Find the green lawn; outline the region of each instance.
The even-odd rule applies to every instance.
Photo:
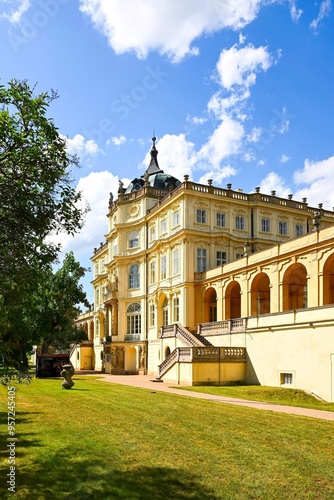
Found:
[[[16,404],[17,408],[16,424],[18,441],[16,447],[16,494],[6,493],[6,476],[8,470],[6,442],[2,439],[1,445],[0,498],[53,499],[173,500],[262,499],[334,499],[334,470],[333,423],[325,421],[251,409],[108,383],[90,377],[76,376],[74,389],[67,391],[62,389],[60,380],[34,380],[30,386],[17,386]],[[6,388],[1,388],[1,436],[7,438]]]
[[[173,388],[187,390],[189,391],[216,395],[220,396],[272,403],[290,406],[294,406],[315,409],[319,410],[334,411],[334,403],[328,403],[315,398],[315,397],[300,390],[268,387],[264,386],[249,386],[236,385],[234,386],[205,386],[185,387],[177,386]]]

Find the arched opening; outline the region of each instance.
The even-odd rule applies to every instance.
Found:
[[[307,307],[307,274],[305,266],[299,263],[290,266],[286,271],[284,275],[283,284],[283,311],[289,310],[305,308]]]
[[[217,295],[216,290],[212,287],[209,288],[204,291],[203,304],[204,302],[203,321],[206,322],[213,322],[217,321]]]
[[[134,347],[130,347],[125,350],[124,370],[128,372],[136,372],[137,368],[136,361],[136,350]]]
[[[89,340],[92,341],[94,340],[94,323],[92,320],[89,325]]]
[[[158,327],[164,326],[169,323],[165,323],[166,319],[168,322],[168,300],[165,294],[161,293],[158,300],[157,309],[157,317]]]
[[[259,273],[253,280],[251,288],[251,315],[270,314],[270,281],[268,275],[265,273]]]
[[[326,261],[323,270],[323,305],[332,304],[334,303],[334,253]]]
[[[225,295],[225,319],[232,319],[241,317],[241,289],[239,283],[233,280],[227,287]]]
[[[165,355],[164,357],[166,358],[170,355],[171,351],[169,346],[166,346],[165,351]]]

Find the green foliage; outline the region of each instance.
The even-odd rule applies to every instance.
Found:
[[[31,383],[32,379],[32,377],[28,372],[24,372],[15,370],[15,371],[11,369],[6,366],[0,364],[0,384],[6,388],[9,384],[17,382],[19,384],[23,384],[27,385]]]
[[[65,143],[53,122],[47,115],[49,105],[58,95],[54,92],[34,95],[35,88],[31,89],[26,81],[12,80],[7,87],[0,85],[0,274],[0,353],[10,366],[22,367],[27,365],[26,351],[30,351],[40,332],[40,314],[41,306],[37,296],[51,276],[51,265],[57,261],[60,246],[50,242],[50,236],[62,231],[73,235],[82,227],[87,207],[83,207],[81,193],[71,186],[70,168],[78,165],[78,159],[68,154]]]
[[[70,343],[78,343],[82,340],[87,339],[87,335],[84,330],[75,326],[74,321],[81,311],[79,306],[82,304],[89,308],[90,306],[82,286],[79,281],[84,275],[86,270],[76,261],[72,252],[71,252],[64,257],[63,266],[54,273],[50,272],[41,283],[36,298],[38,305],[38,331],[42,338],[42,351],[47,352],[47,348],[51,345],[57,348],[67,348]]]

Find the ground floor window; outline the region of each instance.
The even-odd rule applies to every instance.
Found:
[[[281,372],[280,375],[280,385],[283,386],[293,386],[294,380],[293,373],[289,372]]]

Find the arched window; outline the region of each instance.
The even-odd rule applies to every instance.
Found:
[[[127,308],[127,334],[130,335],[140,334],[141,332],[141,307],[139,303],[131,303]]]
[[[129,275],[129,289],[133,289],[141,287],[140,286],[140,281],[139,266],[138,264],[134,264],[130,266]]]

